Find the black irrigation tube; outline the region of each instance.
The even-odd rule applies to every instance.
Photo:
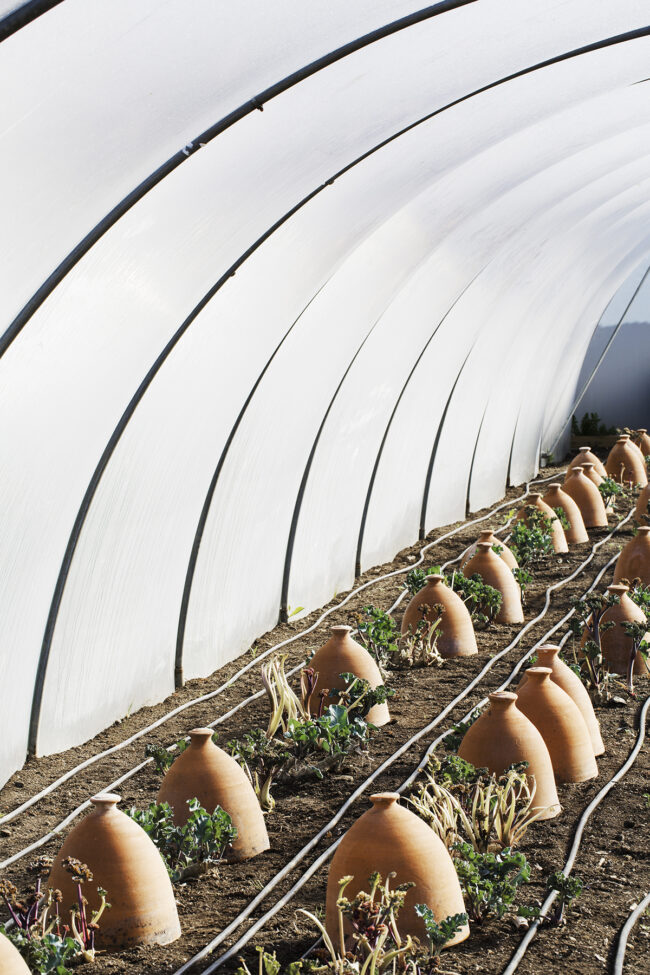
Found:
[[[570,851],[563,869],[565,875],[570,874],[579,850],[583,834],[587,823],[592,813],[616,784],[622,779],[634,762],[644,742],[647,712],[650,706],[650,695],[645,700],[641,709],[639,720],[639,730],[636,742],[627,759],[617,772],[596,795],[584,810],[578,822]],[[510,961],[503,971],[503,975],[512,975],[517,969],[540,926],[540,921],[536,920],[532,923]],[[546,899],[540,910],[541,918],[545,916],[557,896],[557,891],[552,891]]]
[[[577,577],[594,558],[597,550],[614,536],[616,531],[632,517],[632,511],[625,518],[618,522],[607,536],[594,544],[590,555],[569,576],[547,588],[544,608],[539,614],[524,625],[517,635],[504,649],[488,660],[485,666],[466,686],[432,721],[403,744],[356,788],[336,813],[253,899],[244,910],[205,947],[174,972],[174,975],[182,975],[199,962],[203,960],[245,921],[271,891],[337,824],[362,793],[399,758],[443,720],[466,697],[496,663],[519,643],[523,636],[545,616],[550,606],[552,592],[564,586]],[[332,854],[342,840],[342,836],[315,860],[288,892],[279,899],[273,907],[257,920],[235,944],[203,971],[202,975],[210,975],[240,950],[295,894]],[[515,665],[511,678],[518,672],[526,658],[568,619],[570,612],[559,622]],[[412,781],[421,766],[398,790],[402,791]],[[617,555],[601,570],[599,578],[615,562]]]
[[[619,935],[613,969],[613,975],[623,975],[626,948],[629,936],[639,918],[650,906],[650,891],[632,911],[628,917]]]
[[[187,709],[211,699],[233,686],[242,675],[258,665],[264,658],[316,630],[327,617],[340,609],[362,591],[386,579],[406,573],[423,563],[425,554],[432,548],[469,527],[489,519],[500,510],[518,501],[523,501],[528,494],[531,485],[552,479],[548,477],[527,482],[524,492],[518,498],[508,499],[492,506],[486,514],[454,528],[424,545],[416,562],[371,579],[354,589],[340,602],[324,611],[313,624],[259,654],[228,680],[213,691],[184,703],[120,743],[93,756],[69,770],[49,785],[16,808],[0,818],[0,825],[12,821],[43,798],[49,795],[68,780],[98,761],[128,746]],[[48,839],[60,832],[82,811],[89,806],[87,802],[75,810],[48,835]],[[151,761],[147,759],[108,786],[107,790],[116,788]],[[29,847],[0,864],[0,870],[43,843]],[[258,693],[245,700],[212,724],[212,726],[229,716],[240,707],[262,695]],[[400,600],[401,596],[391,609],[391,613]]]
[[[81,532],[103,474],[126,427],[156,375],[185,332],[221,288],[265,241],[311,200],[347,172],[375,153],[411,130],[450,109],[476,96],[542,69],[589,53],[650,36],[650,27],[643,27],[604,39],[553,57],[493,81],[446,104],[388,137],[348,164],[298,202],[259,237],[226,271],[196,305],[159,354],[125,409],[102,454],[84,495],[67,544],[48,615],[35,680],[28,736],[28,753],[34,755],[37,751],[40,714],[50,650],[66,583]],[[228,124],[222,121],[199,137],[202,142],[189,144],[148,179],[121,204],[97,226],[105,228],[86,245],[93,232],[75,249],[26,306],[0,341],[0,357],[36,309],[93,243],[149,189],[167,173],[164,166],[171,165],[169,172],[231,124],[254,109],[263,109],[261,99],[268,100],[309,75],[305,74],[288,84],[280,83],[249,102],[245,110],[239,110],[227,117]],[[456,0],[456,5],[441,4],[438,13],[475,0]],[[342,47],[334,60],[344,56]],[[381,31],[395,32],[391,25]],[[361,46],[372,42],[366,38]],[[348,53],[359,48],[352,46]]]
[[[385,25],[341,46],[299,69],[255,95],[198,135],[163,163],[128,194],[77,244],[39,288],[18,314],[0,340],[0,357],[41,305],[79,261],[104,234],[145,195],[191,156],[242,119],[256,111],[262,111],[266,103],[333,64],[382,39],[434,17],[473,3],[478,0],[443,0]],[[0,29],[9,18],[5,18],[0,24]]]

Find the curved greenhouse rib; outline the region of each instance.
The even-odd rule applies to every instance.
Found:
[[[62,0],[29,0],[15,10],[9,13],[0,20],[0,43],[50,10],[64,1]]]
[[[55,587],[46,623],[34,685],[28,735],[28,754],[36,754],[40,717],[50,651],[57,619],[72,561],[88,513],[99,484],[113,453],[138,405],[160,369],[186,331],[223,286],[262,244],[309,202],[337,179],[372,155],[418,126],[471,98],[542,69],[598,50],[650,36],[650,26],[604,39],[548,59],[489,83],[446,104],[388,137],[344,167],[298,202],[259,237],[224,273],[202,298],[172,336],[154,362],[128,404],[106,445],[84,495],[68,541]],[[7,347],[0,339],[0,356]],[[423,519],[426,513],[426,498],[423,504]],[[428,498],[429,479],[425,489]]]
[[[418,366],[439,329],[453,309],[481,273],[480,270],[467,284],[456,297],[436,326],[422,349],[408,375],[398,396],[382,437],[372,472],[364,504],[357,545],[355,568],[355,577],[359,577],[361,573],[361,557],[366,523],[373,489],[383,452],[393,421],[403,397]],[[425,537],[421,534],[420,541]]]
[[[375,30],[340,47],[307,65],[259,93],[201,133],[162,164],[116,205],[80,242],[64,259],[23,307],[0,339],[0,358],[35,312],[77,263],[107,231],[145,195],[191,156],[233,125],[255,111],[263,111],[264,104],[320,71],[342,59],[386,37],[444,13],[477,2],[477,0],[441,0],[441,1]]]

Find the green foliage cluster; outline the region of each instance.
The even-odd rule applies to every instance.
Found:
[[[605,425],[597,412],[585,412],[579,424],[574,414],[572,417],[571,426],[573,436],[603,436],[612,435],[617,433],[616,427]]]
[[[479,853],[467,842],[454,845],[454,863],[464,896],[466,905],[470,919],[479,924],[491,917],[502,918],[505,914],[513,909],[520,885],[530,882],[530,867],[524,854],[513,851],[507,847],[497,853]]]
[[[618,595],[609,593],[589,593],[583,596],[570,600],[575,613],[568,623],[569,629],[577,640],[587,637],[581,649],[583,654],[579,666],[579,675],[595,704],[604,704],[611,698],[613,680],[612,676],[608,671],[602,655],[601,635],[615,624],[602,621],[603,616],[608,609],[621,601]]]
[[[502,596],[501,592],[485,583],[479,573],[475,573],[468,577],[460,570],[456,571],[450,575],[443,574],[440,567],[436,566],[426,570],[414,569],[407,574],[404,586],[412,595],[416,595],[426,584],[428,576],[432,574],[442,574],[446,585],[457,593],[464,601],[470,613],[474,627],[479,629],[487,628],[498,614],[502,601]],[[500,546],[493,546],[496,552],[502,550]]]
[[[218,863],[237,837],[237,831],[229,814],[219,806],[211,813],[207,812],[196,797],[188,800],[190,814],[184,826],[177,826],[174,821],[172,807],[167,803],[153,803],[141,811],[133,807],[125,812],[132,819],[144,830],[157,847],[164,861],[171,881],[177,883],[205,872],[210,864]]]
[[[521,569],[531,568],[549,555],[553,554],[552,529],[552,520],[541,511],[533,505],[526,505],[524,509],[525,513],[524,517],[514,523],[510,536],[509,545]],[[515,512],[510,512],[508,517],[512,517]]]

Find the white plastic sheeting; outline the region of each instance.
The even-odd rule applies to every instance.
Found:
[[[561,411],[548,411],[555,384],[566,399],[599,314],[622,280],[650,251],[648,224],[648,36],[636,36],[529,70],[581,48],[648,27],[644,0],[616,3],[479,0],[420,19],[305,76],[198,147],[182,148],[251,98],[342,45],[419,9],[405,2],[215,3],[180,3],[65,0],[0,45],[0,82],[16,96],[2,102],[3,185],[10,186],[2,239],[2,329],[9,329],[0,371],[3,452],[0,617],[7,660],[0,709],[0,781],[21,764],[28,745],[45,754],[83,741],[120,716],[173,691],[175,662],[187,677],[205,675],[240,653],[288,607],[311,609],[352,583],[355,572],[389,557],[421,533],[491,501],[535,471],[541,442],[554,435]],[[174,155],[180,157],[118,213],[107,215]]]

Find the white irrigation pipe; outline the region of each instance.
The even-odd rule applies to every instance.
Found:
[[[629,936],[639,918],[650,906],[650,891],[634,909],[629,916],[619,936],[613,969],[613,975],[623,975],[625,955]]]
[[[551,593],[572,581],[593,559],[597,550],[610,539],[614,534],[631,516],[631,511],[607,536],[593,546],[591,554],[571,575],[547,588],[544,607],[538,616],[528,622],[506,648],[491,658],[475,678],[439,714],[436,718],[407,741],[375,770],[351,795],[327,824],[275,875],[238,916],[200,951],[173,974],[182,975],[209,954],[232,934],[277,885],[338,823],[358,797],[389,767],[418,741],[436,727],[470,692],[482,679],[495,663],[518,644],[528,630],[542,619],[550,606]],[[203,975],[209,975],[239,951],[257,932],[264,924],[292,899],[295,894],[332,854],[341,841],[341,837],[316,859],[294,885],[269,911],[256,921],[236,943],[204,970]],[[568,613],[566,618],[549,630],[539,645],[569,617]],[[397,791],[407,787],[413,776],[409,778]],[[602,570],[602,575],[615,559]],[[521,668],[518,664],[515,673]]]
[[[527,482],[525,492],[516,498],[509,499],[492,508],[487,514],[462,524],[428,543],[420,551],[420,555],[415,563],[369,580],[349,593],[341,602],[324,611],[311,626],[261,653],[238,671],[227,681],[214,690],[180,705],[121,742],[90,757],[65,773],[52,783],[11,811],[0,817],[0,825],[13,821],[20,815],[67,781],[96,762],[127,747],[186,710],[214,698],[233,686],[236,681],[266,657],[316,630],[327,617],[347,604],[354,597],[369,587],[394,576],[411,571],[423,562],[425,553],[432,547],[468,528],[490,518],[500,510],[516,502],[521,502],[530,492],[531,484],[546,483],[558,474]],[[0,862],[0,869],[13,861]],[[137,770],[145,766],[139,765]]]
[[[650,695],[645,700],[641,710],[639,721],[639,731],[636,743],[625,762],[618,771],[600,791],[589,804],[583,812],[578,823],[569,855],[563,869],[565,876],[571,873],[581,842],[585,827],[593,811],[602,801],[609,792],[627,772],[634,762],[644,742],[646,717],[650,703]],[[512,975],[516,970],[539,928],[541,919],[545,917],[550,907],[557,897],[557,891],[552,891],[545,901],[540,910],[540,920],[536,920],[529,928],[509,963],[503,971],[503,975]]]
[[[89,798],[80,804],[74,809],[48,833],[0,863],[1,870],[45,845],[67,828],[73,820],[92,806]],[[463,524],[428,543],[421,549],[419,559],[413,564],[369,581],[355,591],[358,592],[379,581],[409,571],[422,563],[426,551],[464,529],[493,516],[497,511],[511,503],[515,499],[509,499],[479,518]],[[0,823],[16,817],[20,812],[25,810],[45,795],[51,793],[59,784],[90,764],[92,760],[87,760],[28,801],[0,820]],[[139,772],[152,762],[152,758],[147,758],[101,789],[102,792],[112,792]],[[343,602],[325,612],[312,627],[256,657],[254,661],[240,671],[239,675],[273,651],[309,632],[336,608],[340,607],[355,594],[351,592]],[[250,696],[206,726],[215,727],[226,720],[249,703],[264,696],[266,691],[262,690]],[[305,661],[301,661],[297,666],[288,672],[288,676],[292,676],[304,666]],[[215,695],[216,691],[193,702],[188,702],[182,708]],[[527,484],[525,492],[517,500],[522,501],[530,491],[530,484],[540,481]],[[463,557],[467,548],[458,557],[445,563],[445,567]],[[405,589],[389,612],[393,611],[406,593]],[[122,744],[102,753],[104,755],[125,745]],[[170,717],[179,712],[177,708],[166,717]],[[172,745],[166,750],[173,751],[177,745]],[[93,762],[103,756],[94,756]],[[132,740],[136,737],[140,737],[143,732],[139,732]],[[156,724],[160,723],[167,718],[161,718]],[[230,680],[234,681],[238,674]]]

